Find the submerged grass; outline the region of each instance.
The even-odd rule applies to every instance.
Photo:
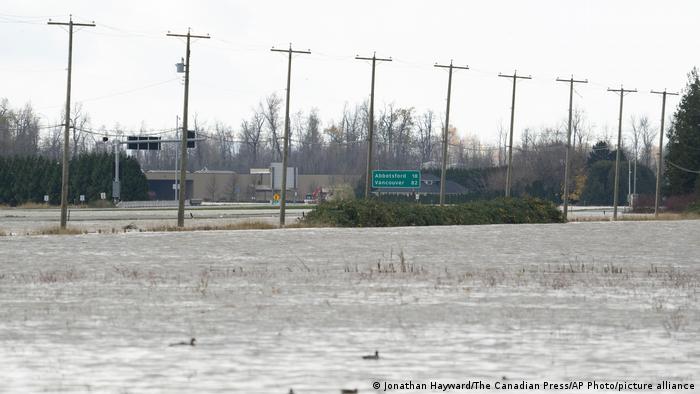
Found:
[[[245,222],[219,224],[206,224],[183,227],[179,227],[174,225],[162,225],[140,228],[136,225],[132,223],[126,225],[120,228],[102,229],[98,229],[90,231],[85,229],[71,228],[62,229],[57,226],[48,227],[30,231],[23,232],[19,235],[35,236],[33,235],[75,235],[92,233],[103,234],[111,234],[131,232],[177,232],[200,231],[216,231],[239,230],[266,230],[279,229],[279,225],[261,221],[247,221]],[[298,228],[321,227],[299,221],[285,225],[285,228]],[[17,233],[13,234],[0,229],[0,237],[5,236],[18,235]]]
[[[618,216],[617,221],[653,221],[657,220],[659,221],[682,220],[696,220],[700,219],[700,214],[692,212],[672,213],[666,212],[668,213],[660,213],[657,218],[652,214],[625,214]],[[570,218],[567,220],[570,222],[590,222],[613,221],[612,214],[609,216],[582,216]]]
[[[63,229],[57,226],[54,226],[32,231],[27,233],[27,235],[68,235],[87,234],[88,231],[75,228],[68,227]]]
[[[213,231],[236,230],[248,230],[255,229],[260,230],[275,229],[279,227],[268,222],[256,221],[245,222],[222,224],[208,224],[185,227],[181,227],[170,225],[164,225],[146,228],[144,229],[139,229],[139,231],[160,232],[200,231]]]

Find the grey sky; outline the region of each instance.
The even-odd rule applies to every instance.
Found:
[[[3,55],[0,64],[0,97],[7,97],[15,107],[29,100],[50,124],[58,119],[65,96],[67,33],[58,27],[45,25],[49,17],[63,22],[71,12],[77,22],[94,20],[98,27],[79,30],[74,39],[73,100],[82,102],[95,127],[121,125],[126,129],[174,127],[175,117],[182,112],[182,85],[173,65],[184,55],[184,41],[165,36],[166,31],[209,33],[213,39],[193,41],[190,110],[210,126],[218,120],[238,128],[242,118],[250,116],[252,106],[274,91],[283,97],[286,81],[286,55],[268,51],[272,46],[311,49],[312,54],[295,56],[292,72],[292,112],[318,107],[325,127],[340,116],[345,102],[354,105],[369,97],[370,63],[354,60],[354,55],[392,57],[395,61],[377,66],[376,106],[391,104],[444,114],[447,70],[433,68],[434,62],[468,65],[473,69],[454,73],[451,122],[463,134],[477,135],[484,143],[495,144],[498,123],[509,126],[511,80],[497,77],[498,72],[532,74],[533,80],[519,82],[516,106],[516,140],[523,129],[554,125],[565,120],[568,103],[568,84],[554,82],[554,78],[574,76],[592,83],[576,87],[575,104],[585,110],[598,135],[617,132],[618,97],[605,88],[637,88],[639,92],[625,97],[625,127],[631,115],[647,115],[656,127],[660,113],[660,97],[648,93],[650,89],[679,90],[684,86],[687,72],[698,63],[696,20],[700,6],[697,1],[410,1],[185,1],[3,0],[0,22]],[[678,99],[669,100],[671,113]]]

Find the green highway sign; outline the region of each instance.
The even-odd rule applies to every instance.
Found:
[[[420,171],[410,170],[374,170],[372,173],[372,188],[413,188],[415,189],[420,188],[421,176]]]

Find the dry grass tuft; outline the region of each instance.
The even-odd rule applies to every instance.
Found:
[[[307,222],[303,222],[298,220],[292,223],[286,224],[285,223],[285,228],[310,228],[329,227],[333,227],[333,226],[322,224],[315,224],[317,223],[312,224]]]
[[[688,212],[680,213],[673,213],[667,212],[665,213],[660,213],[657,218],[652,214],[625,214],[618,216],[618,221],[653,221],[658,220],[662,221],[677,220],[700,220],[700,214]],[[613,221],[612,214],[608,216],[582,216],[570,218],[568,222],[590,222]]]
[[[3,230],[0,230],[0,236],[8,236],[9,234]]]
[[[68,268],[64,270],[39,271],[35,278],[40,283],[47,284],[51,284],[61,282],[72,282],[82,280],[84,277],[84,273],[78,271],[74,268]]]
[[[144,229],[144,231],[163,232],[173,231],[177,232],[182,231],[212,231],[235,230],[249,230],[254,229],[261,230],[274,229],[278,228],[277,226],[266,222],[258,221],[248,221],[243,222],[224,224],[207,224],[188,227],[180,227],[169,225],[156,226]]]
[[[87,234],[87,231],[69,227],[62,230],[60,227],[48,227],[42,229],[36,230],[26,234],[29,235],[68,235]]]
[[[50,205],[43,203],[27,202],[17,206],[16,208],[23,209],[38,209],[55,208]]]
[[[653,214],[645,215],[636,215],[634,214],[626,216],[623,215],[619,220],[628,221],[640,221],[663,220],[695,220],[700,219],[700,214],[693,213],[687,212],[689,213],[661,213],[655,218]]]
[[[688,319],[685,312],[683,308],[680,307],[676,309],[667,313],[664,318],[662,324],[666,331],[670,334],[673,332],[677,332],[683,329],[687,325]]]

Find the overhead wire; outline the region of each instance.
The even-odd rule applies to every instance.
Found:
[[[667,159],[666,158],[666,162],[667,162],[674,167],[682,171],[690,173],[700,174],[700,170],[694,170],[686,168],[682,166],[678,165]]]
[[[114,26],[100,22],[96,27],[116,33],[112,34],[93,29],[89,29],[90,34],[97,34],[119,36],[129,36],[145,38],[162,38],[163,34],[152,31],[140,31],[133,29]],[[245,51],[252,52],[269,50],[269,46],[259,43],[247,44],[233,41],[218,37],[213,37],[213,41],[219,42],[222,46],[214,46],[203,43],[201,45],[219,49],[225,49],[235,51]],[[46,24],[42,19],[58,17],[60,15],[31,16],[7,14],[0,14],[0,23],[13,23]],[[180,78],[174,78],[132,89],[76,101],[94,101],[126,94],[175,81]],[[333,54],[319,51],[312,51],[312,55],[318,60],[341,61],[353,59],[350,55]],[[425,70],[432,67],[431,63],[424,63],[399,57],[391,59],[398,64],[418,69]],[[470,71],[483,76],[491,76],[496,77],[498,73],[494,70],[488,70],[477,67],[470,67]],[[533,78],[537,84],[544,84],[550,82],[555,84],[556,77],[548,78]],[[602,88],[613,87],[617,84],[605,85],[592,80],[589,84]],[[72,15],[77,19],[92,22],[90,19],[77,15]],[[583,99],[583,96],[576,90],[576,94]]]

